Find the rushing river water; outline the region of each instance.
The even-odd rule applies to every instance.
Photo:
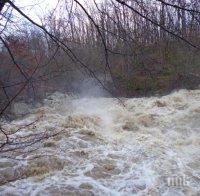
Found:
[[[168,196],[180,196],[184,195],[193,196],[200,196],[200,190],[200,90],[189,91],[185,90],[180,90],[169,95],[161,97],[123,99],[123,104],[120,103],[118,99],[110,98],[75,98],[62,94],[56,93],[44,101],[44,106],[33,110],[33,113],[25,118],[8,123],[4,123],[4,128],[12,131],[39,118],[39,120],[31,126],[22,128],[15,135],[19,137],[42,132],[62,132],[56,136],[37,143],[23,150],[29,153],[22,152],[22,150],[3,154],[0,160],[0,195],[74,195],[104,195],[108,196],[127,195],[155,196],[159,195]]]

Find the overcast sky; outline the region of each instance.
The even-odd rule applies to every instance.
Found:
[[[16,0],[15,3],[19,7],[29,16],[35,21],[37,22],[41,22],[40,21],[39,17],[44,16],[50,10],[56,7],[57,3],[57,0]]]
[[[43,16],[48,13],[48,11],[53,9],[57,6],[58,0],[15,0],[15,4],[19,7],[29,16],[37,22],[41,22],[40,21],[39,17]],[[93,2],[92,0],[78,0],[83,4],[90,4],[90,1]],[[96,0],[96,2],[100,1],[101,0]],[[62,0],[59,1],[62,2]]]

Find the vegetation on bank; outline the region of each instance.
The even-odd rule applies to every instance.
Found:
[[[51,93],[55,91],[79,93],[84,91],[83,87],[84,82],[89,78],[93,78],[100,87],[114,96],[123,96],[127,97],[140,96],[146,96],[158,94],[165,94],[175,89],[182,88],[194,89],[200,84],[200,63],[199,50],[198,46],[200,41],[200,15],[198,11],[200,7],[200,2],[194,0],[188,1],[182,0],[178,0],[169,5],[162,1],[132,1],[122,2],[117,0],[113,1],[106,0],[99,3],[92,1],[91,5],[82,4],[77,1],[60,1],[55,10],[41,17],[41,25],[34,24],[30,18],[16,22],[10,22],[15,20],[17,8],[14,7],[12,3],[8,3],[15,9],[15,12],[11,12],[10,8],[3,10],[3,17],[9,19],[6,27],[2,30],[1,37],[3,42],[1,46],[0,55],[0,81],[1,89],[0,93],[1,101],[1,109],[23,88],[19,94],[14,100],[22,100],[28,102],[38,101],[46,97],[46,93]],[[86,90],[92,86],[86,86]],[[9,18],[7,13],[11,13]]]

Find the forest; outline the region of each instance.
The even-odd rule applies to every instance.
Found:
[[[190,0],[192,1],[181,0],[163,1],[159,0],[147,1],[143,0],[127,1],[119,1],[109,0],[97,2],[94,0],[87,4],[79,1],[58,1],[54,8],[45,15],[40,17],[40,24],[36,23],[11,1],[2,1],[1,10],[1,47],[0,56],[1,60],[0,64],[1,68],[0,76],[1,92],[0,90],[1,104],[1,110],[4,110],[3,106],[7,105],[13,99],[28,102],[39,101],[45,97],[47,93],[51,93],[55,91],[66,92],[79,93],[83,91],[81,84],[86,83],[86,89],[89,78],[112,96],[125,97],[136,97],[167,94],[173,90],[182,88],[195,89],[199,84],[199,69],[200,15],[198,10],[200,3],[198,0]],[[15,15],[19,18],[16,22]]]

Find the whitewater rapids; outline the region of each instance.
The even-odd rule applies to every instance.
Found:
[[[143,196],[155,196],[159,195],[168,196],[200,196],[200,190],[200,90],[180,90],[169,95],[160,97],[122,99],[123,105],[118,99],[112,98],[76,98],[65,94],[55,93],[46,99],[43,106],[33,110],[33,113],[25,118],[8,123],[4,122],[3,127],[8,130],[14,130],[25,124],[30,123],[39,117],[39,120],[34,124],[28,127],[22,128],[15,136],[22,136],[47,131],[51,132],[62,131],[58,135],[28,147],[29,153],[23,153],[19,151],[8,154],[0,159],[0,195],[29,195],[33,196],[50,195],[81,195],[87,196],[91,195],[122,196],[136,195]]]

